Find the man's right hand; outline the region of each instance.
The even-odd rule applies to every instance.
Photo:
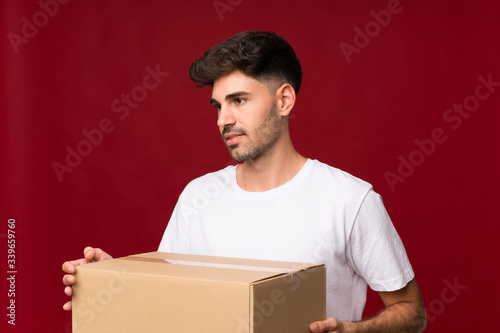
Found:
[[[62,266],[62,270],[67,274],[63,276],[63,282],[66,286],[63,292],[68,296],[72,296],[73,291],[71,286],[75,283],[75,278],[73,274],[76,272],[76,266],[99,261],[111,259],[113,258],[110,255],[98,248],[86,247],[83,252],[84,252],[84,258],[76,260],[70,261],[66,261]],[[71,300],[63,305],[63,309],[69,311],[72,307]]]

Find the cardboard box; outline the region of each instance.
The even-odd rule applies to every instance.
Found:
[[[257,332],[309,332],[308,326],[312,321],[325,319],[325,266],[321,265],[203,256],[152,252],[78,266],[75,275],[73,303],[73,332],[79,333],[88,332],[228,332],[232,333]]]

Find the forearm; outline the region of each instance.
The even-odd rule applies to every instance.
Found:
[[[345,333],[420,333],[425,329],[426,323],[426,316],[424,306],[411,302],[399,302],[388,307],[374,317],[358,322],[343,322],[344,330]]]

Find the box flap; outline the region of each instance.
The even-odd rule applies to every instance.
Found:
[[[233,283],[250,283],[292,272],[298,271],[307,266],[307,264],[302,264],[256,260],[194,255],[177,254],[156,252],[142,254],[124,257],[85,265],[76,267],[80,270],[128,271],[132,274],[142,274],[168,276],[175,276],[176,278],[191,279],[197,279],[221,281],[227,281]]]
[[[180,260],[201,262],[226,264],[235,265],[242,265],[260,267],[266,267],[276,269],[286,269],[296,271],[312,266],[315,266],[319,264],[289,262],[279,261],[263,260],[228,257],[223,257],[203,255],[197,255],[161,252],[150,252],[128,256],[131,257],[136,257],[157,258],[175,260]]]

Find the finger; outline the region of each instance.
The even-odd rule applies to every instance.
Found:
[[[339,328],[338,321],[333,318],[329,318],[323,321],[319,321],[312,323],[309,327],[311,332],[317,333],[324,332],[332,332],[338,329]]]
[[[89,262],[93,261],[96,254],[95,248],[88,246],[84,248],[84,256],[87,261],[88,262]]]
[[[110,255],[103,251],[102,249],[98,248],[87,247],[85,250],[85,259],[89,262],[96,262],[106,260],[113,259]]]
[[[75,282],[75,278],[74,276],[70,274],[67,274],[63,276],[63,283],[68,286],[70,286],[74,284]]]
[[[73,273],[75,272],[75,268],[73,264],[71,262],[67,261],[68,262],[64,262],[62,266],[62,270],[66,273]]]
[[[62,270],[67,273],[73,274],[76,270],[75,266],[81,265],[86,263],[88,262],[84,259],[78,259],[76,260],[64,262],[62,266]]]
[[[63,309],[67,311],[70,311],[72,308],[72,302],[70,301],[68,302],[63,305]]]
[[[64,292],[66,295],[71,297],[73,293],[73,289],[69,286],[67,286],[66,288],[65,286]]]

